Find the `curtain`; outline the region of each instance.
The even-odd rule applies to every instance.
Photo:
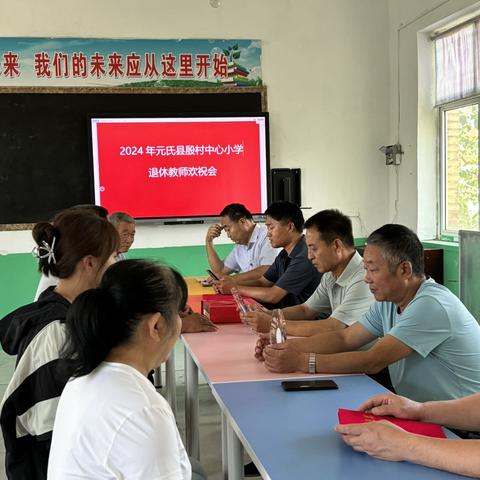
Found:
[[[436,103],[437,105],[471,96],[479,92],[478,77],[479,62],[478,59],[478,50],[479,35],[477,27],[477,23],[472,23],[450,34],[439,38],[435,40],[436,80]]]

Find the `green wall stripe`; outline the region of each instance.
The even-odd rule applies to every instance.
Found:
[[[38,284],[39,274],[36,270],[36,262],[32,255],[24,253],[22,254],[13,254],[0,256],[0,318],[17,307],[31,302]],[[208,266],[204,245],[193,246],[136,249],[133,249],[127,254],[128,258],[144,258],[162,262],[175,268],[186,276],[199,276],[206,275],[205,271]],[[426,248],[444,248],[444,273],[445,285],[454,293],[458,295],[458,245],[450,244],[444,245],[434,242],[422,242]],[[230,244],[216,245],[216,250],[222,258],[228,254],[234,246]],[[355,239],[356,246],[365,244],[365,238]]]
[[[128,258],[141,258],[153,260],[166,264],[176,269],[185,276],[207,276],[206,269],[209,268],[204,245],[199,246],[177,247],[151,248],[143,249],[133,249],[127,254]],[[220,257],[223,258],[232,250],[234,244],[225,244],[223,245],[216,245],[215,248]]]
[[[36,259],[30,254],[9,254],[0,256],[0,290],[1,294],[0,301],[0,318],[16,308],[32,301],[39,281],[40,275],[36,269],[37,265]]]
[[[31,254],[12,254],[0,256],[0,318],[18,307],[33,301],[40,275],[36,269],[37,263]],[[143,258],[157,261],[172,266],[186,276],[205,276],[208,265],[204,246],[199,246],[133,249],[127,254],[127,258]],[[216,250],[223,259],[232,249],[234,244],[216,245]]]

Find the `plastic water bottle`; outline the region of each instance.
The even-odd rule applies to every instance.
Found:
[[[272,313],[271,325],[270,330],[270,343],[273,344],[283,343],[287,340],[285,318],[281,309],[275,309]]]
[[[236,303],[238,309],[241,314],[245,315],[248,313],[249,309],[248,307],[243,300],[238,291],[236,288],[231,288],[231,293]]]

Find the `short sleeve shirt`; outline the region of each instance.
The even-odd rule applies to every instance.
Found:
[[[457,399],[480,391],[480,327],[474,318],[457,297],[444,287],[438,284],[432,279],[427,279],[420,287],[415,296],[402,313],[398,312],[396,305],[390,302],[374,302],[367,313],[359,321],[369,332],[378,337],[391,335],[412,349],[413,353],[406,358],[398,361],[389,366],[390,375],[396,392],[418,401]]]
[[[255,225],[254,229],[247,245],[236,245],[224,260],[224,266],[236,272],[246,272],[254,269],[260,266],[271,265],[274,261],[281,249],[273,248],[267,236],[267,230],[265,226]]]
[[[292,250],[290,254],[284,249],[279,253],[274,262],[263,276],[269,281],[288,292],[288,293],[279,303],[272,306],[274,308],[283,308],[304,303],[313,293],[318,285],[322,276],[316,269],[308,259],[307,248],[303,234],[300,239]]]
[[[305,303],[306,306],[317,313],[326,313],[348,326],[359,320],[363,314],[367,311],[374,300],[374,298],[364,280],[364,269],[363,260],[359,253],[356,251],[344,270],[337,279],[330,271],[324,274],[317,288],[313,294]]]
[[[52,480],[63,480],[84,478],[100,480],[128,479],[133,480],[189,480],[191,476],[191,466],[179,434],[172,411],[166,401],[146,378],[130,366],[118,363],[104,362],[90,374],[69,380],[61,396],[56,415],[48,468],[48,478]]]

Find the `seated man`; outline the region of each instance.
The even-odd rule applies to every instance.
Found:
[[[471,477],[480,477],[480,440],[447,440],[412,434],[388,422],[379,421],[362,424],[337,425],[336,430],[341,433],[344,441],[358,451],[366,453],[380,459],[394,461],[407,461]],[[445,401],[431,401],[422,404],[393,394],[385,394],[370,398],[359,409],[377,415],[386,415],[401,418],[435,423],[461,430],[480,430],[480,394],[471,395],[461,399]]]
[[[309,336],[325,331],[342,329],[352,324],[367,311],[374,299],[364,280],[364,269],[362,257],[355,251],[352,226],[350,219],[337,210],[324,210],[307,219],[304,226],[306,230],[305,237],[308,249],[308,256],[313,265],[319,272],[324,273],[318,286],[313,294],[305,303],[282,309],[286,321],[287,334],[294,336]],[[265,312],[256,310],[247,314],[244,319],[254,330],[260,333],[265,333],[269,332],[271,321],[271,311]],[[320,314],[327,314],[328,318],[311,322]]]
[[[208,260],[211,269],[220,276],[235,273],[239,273],[238,279],[259,278],[273,262],[280,250],[272,247],[267,237],[266,227],[255,224],[252,215],[244,205],[232,203],[226,206],[220,214],[220,224],[215,224],[209,227],[206,238],[206,248]],[[227,235],[236,245],[223,261],[219,257],[213,245],[213,240],[219,236],[224,229]]]
[[[109,220],[114,226],[119,234],[120,238],[120,244],[118,253],[116,257],[115,256],[116,261],[126,260],[125,253],[130,249],[134,241],[136,231],[135,230],[135,219],[128,214],[121,212],[116,212],[109,215]]]
[[[418,401],[459,398],[480,391],[480,326],[457,297],[444,287],[425,277],[423,261],[423,248],[416,234],[404,226],[390,224],[382,227],[371,234],[367,241],[364,257],[366,274],[365,279],[376,300],[358,322],[347,328],[319,334],[303,339],[292,339],[283,344],[267,346],[263,354],[267,368],[276,372],[290,372],[294,371],[336,373],[376,373],[388,366],[393,385],[397,393],[408,396]],[[354,351],[376,338],[380,338],[375,345],[366,351]]]
[[[267,231],[272,247],[276,248],[283,247],[283,249],[276,258],[274,262],[262,276],[251,279],[239,279],[226,276],[216,283],[217,289],[222,293],[230,293],[232,288],[236,288],[241,295],[251,297],[273,308],[282,308],[300,304],[304,302],[311,296],[320,282],[321,274],[316,270],[308,259],[306,242],[302,232],[304,220],[302,212],[298,206],[290,202],[276,202],[269,206],[265,212]]]
[[[135,219],[128,214],[121,212],[115,212],[108,217],[109,221],[114,225],[120,237],[120,244],[117,256],[115,257],[116,261],[121,261],[126,259],[125,255],[131,247],[134,241],[136,231],[135,228]],[[181,333],[186,333],[209,332],[217,330],[217,327],[205,316],[201,314],[193,312],[190,306],[186,305],[184,309],[179,313],[182,320],[182,324]]]

